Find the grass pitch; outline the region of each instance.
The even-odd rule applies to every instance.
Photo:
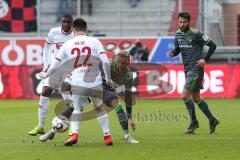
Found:
[[[135,132],[130,132],[133,137],[140,141],[140,144],[127,144],[122,139],[123,134],[114,112],[109,113],[110,126],[114,144],[113,146],[105,146],[103,140],[102,132],[98,123],[95,119],[89,121],[85,121],[81,124],[78,144],[71,147],[66,147],[62,144],[68,137],[67,133],[57,134],[54,140],[43,143],[37,140],[39,138],[30,136],[26,133],[37,124],[37,113],[38,101],[32,100],[0,100],[0,160],[12,159],[17,160],[30,160],[75,159],[83,160],[88,159],[118,160],[131,159],[131,160],[138,159],[185,160],[235,160],[240,159],[240,99],[231,100],[221,99],[211,99],[207,101],[212,111],[220,120],[220,124],[215,135],[209,135],[209,126],[207,120],[196,106],[196,111],[200,126],[195,135],[185,135],[183,133],[188,124],[188,120],[187,112],[183,103],[181,100],[139,100],[137,104],[134,108],[134,118],[137,124],[137,128]],[[51,120],[54,115],[54,106],[60,101],[56,100],[51,100],[47,122],[47,129],[49,129]]]

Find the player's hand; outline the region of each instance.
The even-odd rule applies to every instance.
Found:
[[[135,131],[136,127],[136,124],[133,119],[129,118],[128,121],[133,131]]]
[[[171,51],[167,53],[168,58],[172,58],[174,55],[175,54]]]
[[[111,80],[107,80],[107,84],[112,88],[114,89],[118,87],[118,85],[110,79]]]
[[[205,67],[204,66],[206,63],[207,62],[203,59],[201,59],[196,62],[197,66],[201,67]]]
[[[43,79],[45,78],[45,73],[46,72],[42,71],[39,73],[39,77]]]

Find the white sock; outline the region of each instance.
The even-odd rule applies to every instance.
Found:
[[[108,116],[106,112],[107,111],[100,111],[102,112],[98,112],[96,113],[97,119],[102,129],[104,137],[105,136],[110,135],[110,131],[109,126]]]
[[[71,116],[71,122],[70,120],[71,129],[73,134],[78,134],[79,129],[81,120],[81,114],[80,110],[74,110]]]
[[[72,100],[72,98],[70,94],[61,93],[64,101],[65,101],[66,106],[69,107],[70,103]]]
[[[71,120],[70,122],[72,133],[78,134],[79,129],[81,120],[81,116],[82,116],[80,109],[79,102],[79,96],[77,95],[72,95],[73,102],[74,108],[74,110],[71,116]]]
[[[41,95],[40,97],[39,104],[38,114],[39,122],[38,127],[43,128],[45,127],[45,120],[47,115],[49,102],[49,97],[45,97]]]

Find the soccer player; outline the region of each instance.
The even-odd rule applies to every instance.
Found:
[[[79,95],[84,96],[88,96],[91,100],[96,108],[100,108],[102,104],[102,91],[99,87],[102,82],[101,77],[99,66],[99,59],[101,63],[102,63],[105,77],[106,77],[106,81],[111,87],[113,83],[111,80],[110,75],[109,62],[102,45],[100,41],[95,38],[86,35],[87,29],[87,22],[80,18],[74,20],[73,24],[73,28],[75,36],[74,38],[65,43],[64,43],[54,61],[51,65],[47,73],[41,73],[39,77],[46,78],[56,73],[62,65],[68,64],[74,69],[68,77],[69,80],[68,83],[63,83],[63,88],[67,88],[71,87],[72,98],[74,105],[74,110],[71,116],[71,122],[72,136],[64,143],[67,147],[77,143],[78,139],[78,132],[82,114],[80,109],[79,102]],[[102,112],[101,117],[97,117],[102,127],[104,135],[104,140],[106,145],[112,145],[112,139],[110,134],[110,130],[108,124],[108,117],[106,113]],[[70,86],[66,85],[70,83]]]
[[[134,131],[136,127],[136,125],[132,117],[132,107],[135,102],[135,100],[132,91],[133,76],[132,72],[128,66],[129,66],[130,62],[130,55],[127,51],[123,51],[119,53],[118,54],[116,58],[110,62],[111,77],[114,84],[115,89],[107,84],[104,78],[103,79],[103,100],[105,104],[109,107],[114,108],[116,112],[121,126],[124,132],[124,138],[127,142],[132,143],[138,143],[140,142],[134,139],[130,136],[128,126],[128,121]],[[126,107],[127,115],[126,115],[120,102],[121,97],[120,96],[120,95],[124,95],[123,99],[124,99]]]
[[[73,19],[71,15],[67,14],[65,14],[64,16],[63,14],[61,21],[61,25],[60,27],[52,28],[49,32],[44,46],[43,55],[43,59],[44,67],[42,71],[41,70],[42,73],[47,71],[50,65],[53,61],[53,57],[57,55],[60,48],[63,44],[65,42],[70,39],[74,38],[74,34],[72,30],[72,25]],[[45,125],[45,119],[47,115],[49,103],[49,98],[55,89],[59,88],[60,86],[61,81],[65,79],[64,75],[59,77],[60,73],[59,73],[57,77],[58,77],[58,80],[54,80],[54,82],[53,82],[48,78],[44,80],[44,82],[42,92],[40,96],[38,114],[38,124],[35,128],[28,132],[29,134],[30,135],[35,136],[38,134],[43,134],[45,133],[44,129]],[[71,98],[69,95],[62,94],[63,98],[64,99],[67,106],[68,106]],[[54,48],[54,50],[52,50],[52,45]]]
[[[202,81],[204,74],[204,67],[209,60],[211,56],[214,52],[216,48],[216,44],[203,33],[195,29],[190,27],[190,13],[186,12],[180,12],[178,15],[179,30],[176,32],[174,46],[176,47],[168,53],[169,58],[176,56],[181,52],[182,57],[184,66],[185,78],[185,83],[184,88],[182,92],[182,98],[186,106],[190,116],[191,122],[189,126],[184,133],[189,134],[194,133],[195,129],[199,128],[199,124],[195,112],[194,101],[198,105],[200,109],[204,114],[208,118],[210,126],[210,134],[214,133],[216,127],[219,123],[219,119],[218,121],[209,109],[208,105],[204,99],[200,95],[200,91],[203,87]],[[209,48],[207,53],[204,57],[203,52],[203,48],[206,44]]]
[[[127,51],[123,51],[118,54],[116,59],[112,60],[110,64],[111,76],[116,88],[114,89],[106,83],[106,81],[104,77],[103,80],[103,100],[105,104],[109,107],[114,108],[116,112],[121,126],[124,132],[124,140],[129,143],[134,144],[138,143],[140,142],[136,140],[130,136],[129,131],[128,124],[129,122],[131,126],[134,131],[136,127],[136,125],[132,117],[132,106],[135,102],[134,96],[133,95],[131,91],[133,79],[131,70],[129,68],[129,62],[130,56],[128,52]],[[87,97],[81,96],[78,98],[74,98],[81,111],[89,104]],[[49,139],[53,139],[55,133],[57,132],[53,130],[52,128],[49,132],[39,138],[39,140],[44,142],[48,140]],[[103,116],[105,111],[101,108],[99,107],[95,107],[96,114],[98,121],[102,114]],[[124,111],[120,102],[120,94],[126,95],[122,98],[125,100],[127,115]],[[62,115],[70,115],[72,111],[68,109],[67,108]],[[67,77],[67,79],[72,79],[72,77]],[[104,75],[103,70],[101,70],[102,72],[103,77]]]

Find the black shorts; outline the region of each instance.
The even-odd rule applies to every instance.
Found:
[[[115,93],[114,89],[113,89],[106,84],[103,84],[103,102],[104,102],[106,106],[111,107],[112,107],[111,104],[111,103],[114,99],[118,99],[120,97]]]
[[[188,90],[192,92],[199,92],[201,88],[202,90],[203,88],[203,84],[202,82],[204,77],[204,73],[203,71],[199,71],[193,74],[187,75],[185,75],[185,82],[184,89]]]

